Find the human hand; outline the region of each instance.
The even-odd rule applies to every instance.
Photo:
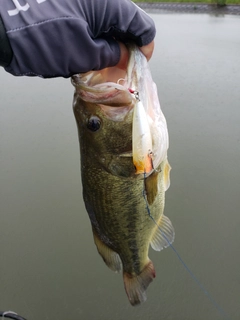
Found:
[[[149,60],[153,50],[153,40],[155,36],[155,27],[151,18],[142,10],[129,0],[45,0],[25,0],[17,7],[18,0],[13,2],[3,1],[0,8],[0,12],[13,53],[13,57],[10,63],[5,69],[14,75],[40,76],[46,78],[61,76],[62,77],[69,77],[74,74],[100,69],[121,64],[122,47],[119,43],[135,42]],[[27,2],[24,7],[23,2]]]
[[[125,70],[127,67],[129,57],[129,53],[127,48],[124,44],[119,42],[120,50],[121,53],[119,61],[117,65],[116,66],[121,69]],[[139,48],[146,57],[148,61],[149,61],[153,53],[154,47],[154,41],[153,41],[148,44]]]

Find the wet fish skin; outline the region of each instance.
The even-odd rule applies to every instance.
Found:
[[[79,131],[81,158],[81,169],[83,189],[83,197],[92,225],[95,242],[101,255],[108,266],[113,270],[119,272],[122,264],[126,291],[133,306],[146,300],[145,290],[155,276],[155,271],[152,263],[148,257],[149,244],[158,231],[146,209],[146,203],[142,195],[145,188],[152,217],[160,224],[163,213],[165,188],[164,175],[166,163],[162,163],[159,168],[146,179],[145,184],[143,178],[136,177],[131,157],[119,157],[119,152],[124,152],[131,149],[131,126],[132,110],[124,121],[116,123],[104,117],[99,107],[85,102],[77,98],[74,109]],[[93,115],[101,118],[102,128],[97,132],[90,132],[86,125],[87,119]],[[140,293],[133,289],[137,284],[142,283]],[[111,139],[108,135],[111,131]]]
[[[75,93],[74,112],[78,128],[81,158],[82,178],[88,170],[93,171],[103,171],[110,172],[111,174],[123,177],[135,176],[135,169],[131,157],[125,157],[120,155],[131,152],[132,146],[131,134],[132,126],[132,113],[131,104],[129,107],[130,112],[127,113],[125,117],[123,117],[122,121],[113,121],[103,114],[101,107],[95,103],[90,103],[84,101]],[[94,118],[100,120],[101,124],[101,128],[96,132],[89,130],[88,125],[89,121]],[[111,108],[106,105],[105,110]],[[128,106],[124,107],[128,109]],[[82,181],[85,187],[84,181]]]
[[[155,276],[155,270],[152,262],[148,256],[149,245],[159,251],[170,244],[174,239],[174,231],[170,220],[163,215],[165,199],[165,192],[169,185],[169,177],[170,167],[166,157],[146,179],[142,174],[136,174],[131,153],[132,149],[132,129],[133,111],[135,102],[134,98],[125,91],[119,92],[116,100],[113,92],[99,102],[92,95],[90,99],[80,92],[88,90],[83,85],[80,89],[76,85],[73,107],[79,133],[81,161],[81,170],[84,202],[91,221],[94,239],[98,251],[109,268],[116,272],[123,271],[125,289],[131,304],[136,305],[146,300],[146,289]],[[157,225],[152,221],[156,221]]]

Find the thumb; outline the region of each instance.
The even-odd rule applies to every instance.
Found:
[[[140,47],[141,52],[144,54],[148,61],[149,61],[152,56],[154,48],[154,41],[153,41],[147,45]]]

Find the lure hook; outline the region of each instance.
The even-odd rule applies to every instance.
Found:
[[[128,89],[130,93],[134,95],[136,100],[140,101],[139,94],[139,92],[133,89],[130,88]]]

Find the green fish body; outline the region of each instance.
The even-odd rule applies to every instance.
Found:
[[[81,77],[80,82],[76,77],[73,81],[76,88],[73,107],[79,134],[81,161],[81,172],[84,202],[91,222],[95,244],[106,265],[115,272],[123,272],[125,289],[131,304],[136,305],[146,300],[146,289],[155,276],[155,271],[152,261],[148,258],[149,245],[159,251],[170,244],[174,239],[174,230],[170,221],[163,213],[165,198],[165,193],[170,183],[169,177],[170,167],[166,155],[148,175],[136,174],[136,169],[133,163],[132,150],[132,136],[133,114],[136,99],[129,91],[118,84],[111,83],[94,87],[94,85],[89,86],[89,77]]]

